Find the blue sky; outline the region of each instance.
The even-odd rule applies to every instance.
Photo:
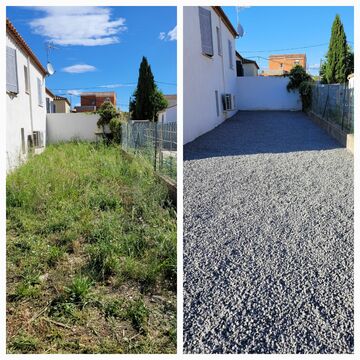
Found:
[[[318,74],[319,69],[320,59],[324,58],[329,45],[325,45],[309,48],[279,51],[266,51],[271,50],[285,49],[322,44],[328,44],[330,39],[331,31],[331,26],[336,14],[339,14],[343,23],[348,40],[353,48],[354,34],[354,14],[353,7],[322,6],[306,7],[286,7],[282,6],[264,7],[258,7],[254,7],[242,8],[239,13],[239,19],[245,31],[244,36],[236,40],[236,48],[244,57],[251,58],[257,61],[260,68],[268,68],[268,60],[262,58],[267,58],[272,54],[295,53],[306,53],[309,70],[312,74]],[[236,7],[224,7],[223,9],[236,29],[237,20]]]
[[[158,85],[164,94],[176,94],[176,48],[177,44],[176,25],[176,7],[7,7],[7,16],[43,64],[45,66],[47,61],[45,42],[49,40],[53,41],[57,49],[50,52],[50,61],[57,72],[46,79],[46,86],[55,93],[61,95],[67,95],[73,106],[80,102],[78,93],[82,91],[117,91],[117,104],[122,110],[127,111],[129,99],[134,90],[138,77],[138,70],[143,55],[147,57]]]

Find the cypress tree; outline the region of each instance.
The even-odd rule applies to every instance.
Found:
[[[345,31],[339,15],[336,15],[335,19],[332,25],[331,33],[331,37],[329,47],[326,57],[325,74],[324,73],[326,83],[342,83],[346,82],[347,78],[348,66],[348,50]]]
[[[152,73],[151,68],[148,62],[146,57],[143,57],[140,66],[139,70],[139,74],[136,92],[135,101],[134,117],[139,120],[152,119],[153,117],[152,101],[151,100],[154,95],[155,91],[155,84],[154,77]]]

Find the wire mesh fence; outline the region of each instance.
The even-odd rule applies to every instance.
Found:
[[[348,84],[315,84],[312,89],[312,100],[311,111],[321,118],[326,120],[336,125],[347,133],[353,133],[354,129],[354,88],[348,86]]]
[[[175,180],[176,180],[177,148],[177,128],[176,123],[158,123],[141,120],[131,120],[121,126],[121,143],[122,147],[125,151],[130,152],[143,157],[150,161],[154,169],[154,170]]]

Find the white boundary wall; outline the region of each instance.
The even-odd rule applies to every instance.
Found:
[[[259,76],[255,77],[237,77],[237,90],[236,105],[239,111],[240,110],[301,110],[302,106],[300,97],[298,91],[292,92],[294,91],[288,92],[286,88],[289,81],[289,78],[279,77],[268,77]]]
[[[94,141],[96,140],[95,132],[98,131],[97,122],[100,116],[96,114],[74,113],[54,113],[46,115],[47,133],[47,143],[49,144],[77,139],[81,140]]]

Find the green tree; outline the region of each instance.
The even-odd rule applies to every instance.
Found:
[[[345,33],[344,28],[339,15],[336,16],[332,25],[330,41],[328,51],[326,55],[326,60],[324,64],[322,80],[326,83],[343,83],[347,81],[347,76],[350,73],[349,62],[348,46]]]
[[[291,69],[289,75],[289,82],[287,85],[287,90],[289,91],[293,90],[298,89],[302,102],[302,109],[307,110],[311,105],[312,89],[311,84],[312,86],[313,81],[312,77],[308,74],[307,74],[305,69],[301,65],[297,65]]]
[[[110,121],[114,118],[118,116],[117,110],[116,109],[113,104],[109,101],[105,101],[99,108],[97,112],[100,116],[99,121],[98,119],[97,125],[102,127],[102,128],[104,132],[104,126],[110,124]]]
[[[167,107],[167,101],[161,92],[156,86],[150,65],[144,56],[140,65],[137,87],[133,94],[132,98],[130,99],[129,110],[133,119],[144,120],[157,121],[157,116],[160,111]]]

